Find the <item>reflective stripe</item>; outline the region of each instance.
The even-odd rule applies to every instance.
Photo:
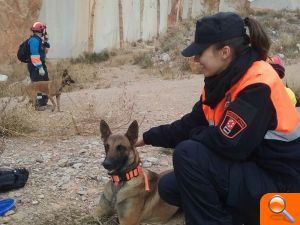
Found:
[[[292,141],[300,137],[300,125],[298,125],[298,127],[293,131],[289,133],[279,132],[281,131],[270,130],[267,132],[264,138],[265,139],[278,140],[288,142]]]
[[[276,113],[274,116],[277,121],[276,129],[270,130],[265,134],[264,139],[277,140],[288,142],[292,141],[300,137],[300,115],[297,111],[295,107],[292,103],[286,91],[283,83],[278,76],[278,75],[274,70],[267,62],[263,61],[255,61],[240,80],[235,84],[227,91],[225,97],[229,94],[231,95],[231,101],[233,102],[237,98],[238,94],[251,85],[256,84],[264,84],[268,86],[271,90],[270,99],[274,106]],[[226,98],[223,98],[213,110],[208,105],[202,104],[202,109],[204,113],[206,119],[209,123],[210,126],[214,126],[218,125],[223,115],[226,110],[225,106]],[[203,102],[205,99],[205,89],[203,87],[201,98]]]
[[[214,124],[215,126],[214,121],[208,120],[209,126],[214,126]]]
[[[42,66],[42,63],[40,59],[40,55],[31,55],[31,61],[34,66],[38,67]]]

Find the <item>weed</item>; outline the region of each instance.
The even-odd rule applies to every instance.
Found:
[[[89,64],[98,63],[106,61],[110,58],[110,55],[108,51],[106,50],[103,51],[99,53],[94,52],[92,53],[88,53],[86,52],[81,55],[77,58],[73,59],[71,59],[71,63],[75,64],[80,63],[84,63]]]
[[[172,155],[174,151],[174,149],[168,148],[162,148],[159,150],[161,154],[168,155]]]
[[[14,104],[11,97],[5,99],[1,99],[0,110],[0,137],[15,136],[16,136],[33,131],[33,129],[31,126],[29,111],[25,109],[21,108]]]
[[[150,68],[153,66],[153,62],[151,58],[151,55],[148,53],[141,53],[139,54],[135,56],[134,55],[134,59],[133,63],[134,65],[138,65],[142,67],[141,68],[145,69]]]

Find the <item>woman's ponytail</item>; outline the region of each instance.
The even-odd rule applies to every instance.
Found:
[[[268,56],[268,53],[270,48],[271,42],[268,36],[258,21],[252,18],[247,17],[244,19],[245,27],[246,25],[249,29],[250,41],[252,48],[256,50],[263,60],[266,60]]]

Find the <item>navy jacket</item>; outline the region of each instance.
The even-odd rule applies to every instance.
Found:
[[[143,134],[144,142],[153,146],[169,148],[175,148],[177,144],[185,140],[190,139],[200,142],[213,151],[221,155],[234,161],[254,161],[259,166],[263,168],[267,171],[274,174],[279,174],[288,179],[292,177],[300,179],[300,138],[288,143],[276,140],[267,140],[263,138],[266,132],[275,128],[277,123],[276,113],[270,97],[270,88],[264,84],[255,84],[249,86],[239,93],[236,100],[229,105],[228,109],[241,115],[248,124],[247,128],[243,130],[241,134],[231,139],[225,138],[218,129],[219,124],[215,126],[209,126],[202,109],[202,103],[201,98],[194,106],[192,111],[173,123],[151,128],[151,129]]]

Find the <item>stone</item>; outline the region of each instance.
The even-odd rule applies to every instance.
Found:
[[[99,145],[99,142],[98,141],[94,141],[90,144],[95,145]]]
[[[87,150],[91,149],[91,145],[87,145],[83,146],[83,148]]]
[[[161,60],[165,62],[167,62],[171,60],[170,55],[166,53],[163,53],[161,56]]]
[[[144,168],[148,168],[152,166],[152,163],[148,161],[145,161],[145,163],[144,161],[142,165]]]
[[[110,178],[103,176],[98,176],[97,180],[98,178],[98,181],[104,182],[102,183],[108,183],[106,182],[110,181]]]
[[[87,151],[86,150],[82,150],[78,153],[81,155],[85,154]]]
[[[18,198],[22,196],[21,193],[15,193],[14,196]]]
[[[39,200],[40,199],[44,199],[45,196],[42,194],[40,195],[38,195]]]
[[[16,212],[14,210],[10,210],[4,214],[6,215],[4,216],[10,216],[15,214]]]
[[[35,160],[37,161],[35,162],[39,163],[43,163],[44,162],[43,159],[39,159],[41,158]]]
[[[76,163],[72,165],[73,168],[78,170],[79,169],[83,166],[83,163]]]
[[[153,164],[158,164],[158,159],[154,157],[147,157],[149,158],[145,158],[145,161],[151,162]]]
[[[159,164],[162,166],[169,166],[169,165],[168,161],[161,161]]]
[[[33,200],[32,203],[32,205],[36,205],[40,203],[36,200]]]
[[[85,195],[86,193],[86,191],[82,190],[81,190],[76,193],[80,195]]]
[[[69,160],[67,159],[62,159],[58,161],[58,166],[62,167],[66,167],[70,166]]]

